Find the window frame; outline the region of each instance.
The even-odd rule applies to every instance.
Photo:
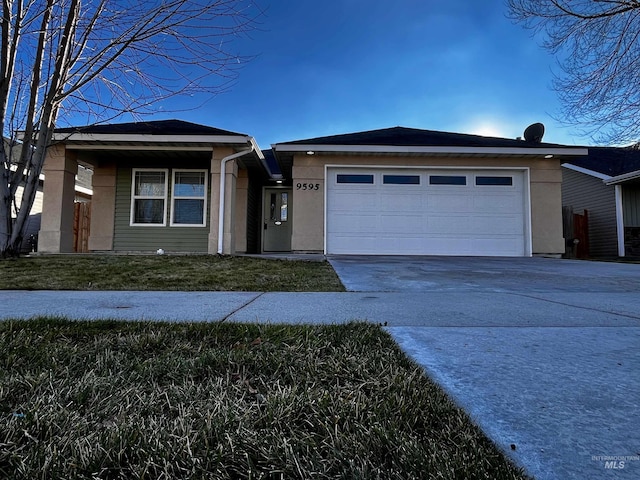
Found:
[[[502,188],[514,186],[514,179],[513,175],[475,175],[475,186],[480,187],[502,187]],[[501,182],[497,179],[504,180],[509,180],[509,182]],[[480,183],[479,182],[480,179],[482,179]]]
[[[375,185],[375,175],[372,173],[336,173],[336,185]]]
[[[171,198],[170,221],[170,227],[206,227],[207,225],[208,172],[206,169],[173,169],[171,177]],[[204,185],[203,195],[199,196],[176,196],[175,191],[176,193],[176,173],[199,173],[203,174],[204,182],[203,187]],[[202,223],[195,223],[188,224],[175,222],[176,200],[201,200],[203,203]]]
[[[412,174],[390,173],[382,173],[382,185],[397,185],[409,187],[414,186],[421,186],[422,182],[421,176],[418,174]],[[408,180],[403,182],[401,179]]]
[[[467,174],[445,174],[429,173],[427,180],[429,187],[468,187],[468,181]],[[462,183],[450,182],[445,181],[445,179],[460,179],[464,181]],[[440,179],[433,182],[432,183],[432,179]]]
[[[157,168],[132,168],[131,189],[130,216],[130,226],[135,227],[166,227],[167,223],[167,211],[168,189],[169,169]],[[162,197],[158,196],[144,195],[136,195],[136,174],[139,172],[149,172],[164,173],[164,194]],[[162,198],[163,204],[162,223],[135,223],[135,212],[136,200],[158,200]]]

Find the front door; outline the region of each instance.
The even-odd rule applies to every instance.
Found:
[[[266,188],[264,196],[263,221],[263,252],[286,252],[291,251],[291,238],[292,234],[291,217],[291,197],[292,192],[290,189],[276,188]]]

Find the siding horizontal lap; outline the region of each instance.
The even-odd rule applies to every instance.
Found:
[[[615,200],[615,192],[614,187],[605,185],[602,180],[588,175],[563,168],[562,205],[572,207],[575,213],[579,213],[584,210],[589,210],[589,244],[591,256],[617,256],[617,230]]]
[[[167,226],[130,226],[132,168],[120,167],[117,173],[115,214],[114,251],[148,251],[153,252],[160,248],[168,252],[183,252],[206,253],[208,249],[209,221],[205,227],[183,227],[169,226],[169,220],[171,204],[171,192],[168,192],[166,209],[167,221]],[[207,202],[210,202],[210,192],[207,192]],[[202,168],[201,164],[192,168]],[[181,165],[181,169],[186,168]]]

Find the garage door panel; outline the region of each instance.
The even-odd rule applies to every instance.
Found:
[[[477,216],[469,219],[470,230],[474,232],[478,235],[486,235],[491,236],[494,238],[500,235],[514,235],[521,236],[523,229],[523,224],[522,217],[515,215],[509,216],[500,216],[500,221],[496,221],[495,216]]]
[[[344,213],[336,213],[334,219],[331,230],[327,231],[334,234],[342,232],[355,233],[370,233],[378,230],[379,222],[379,216],[376,214],[372,214],[362,213],[356,217],[352,215]]]
[[[379,205],[382,212],[414,212],[412,211],[420,212],[424,208],[422,199],[423,195],[419,192],[412,194],[402,194],[380,193],[380,201]]]
[[[469,238],[463,238],[450,235],[441,235],[439,236],[434,236],[425,240],[424,247],[430,252],[430,255],[468,255],[472,254],[472,247]]]
[[[466,196],[462,192],[458,192],[454,195],[448,194],[428,194],[428,206],[431,211],[450,212],[465,211],[469,212],[472,211],[472,199]]]
[[[327,254],[382,254],[522,256],[526,254],[526,206],[524,182],[526,177],[522,171],[495,170],[423,169],[408,169],[400,171],[400,175],[419,177],[421,182],[410,184],[383,184],[382,179],[391,171],[383,168],[344,169],[334,167],[328,169],[327,189]],[[374,176],[374,183],[366,185],[337,184],[335,178],[338,172],[351,174],[355,172]],[[475,185],[477,176],[492,179],[505,176],[509,179],[506,185]],[[467,179],[465,184],[449,185],[441,183],[460,177]],[[438,175],[440,184],[430,183],[429,178]]]
[[[516,213],[521,214],[522,210],[522,199],[519,195],[518,197],[503,195],[481,195],[473,198],[473,212],[486,212],[488,211],[496,213]]]
[[[422,214],[413,215],[381,214],[380,217],[380,230],[381,236],[388,235],[393,236],[397,236],[397,234],[408,235],[417,234],[422,235],[425,231],[425,225],[426,223]]]
[[[348,254],[357,251],[363,254],[377,254],[377,239],[375,236],[353,235],[346,235],[336,234],[328,239],[327,246],[327,250],[335,254]]]
[[[430,215],[427,220],[428,224],[427,233],[440,236],[468,234],[473,233],[473,226],[470,224],[472,217],[466,214],[444,215]]]
[[[351,212],[355,209],[362,210],[374,210],[377,208],[378,200],[378,195],[372,191],[359,191],[355,192],[336,192],[335,196],[330,199],[329,206],[330,210],[342,210]]]

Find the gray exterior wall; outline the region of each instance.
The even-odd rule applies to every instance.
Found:
[[[152,253],[161,248],[169,252],[208,253],[208,239],[210,227],[208,213],[205,217],[207,223],[205,227],[171,227],[167,219],[167,226],[130,226],[132,168],[172,168],[155,164],[153,166],[145,165],[138,167],[119,167],[117,171],[114,237],[114,251],[148,252]],[[190,165],[174,166],[178,168],[208,169],[208,165],[204,164]],[[210,199],[211,185],[208,185],[206,205],[210,205]],[[170,215],[171,201],[169,192],[167,202],[167,215]],[[171,187],[171,181],[169,181],[169,190]],[[171,179],[171,169],[169,173]]]
[[[562,199],[562,205],[572,207],[575,213],[579,213],[583,210],[588,210],[589,220],[589,244],[591,256],[617,256],[617,230],[615,200],[615,190],[613,186],[606,186],[601,179],[563,168]]]
[[[622,191],[624,227],[640,227],[640,187],[633,187],[623,186]]]

